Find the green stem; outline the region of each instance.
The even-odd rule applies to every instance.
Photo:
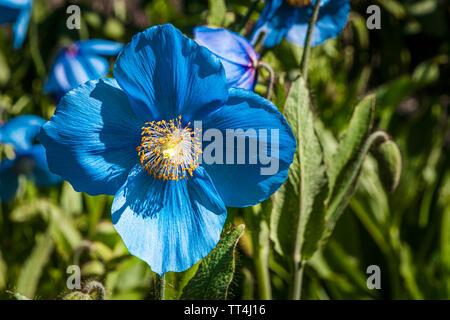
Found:
[[[244,29],[251,16],[251,15],[256,8],[257,4],[258,4],[259,0],[254,0],[248,9],[246,14],[239,28],[238,29],[238,33],[242,34],[244,31]]]
[[[41,55],[40,52],[38,44],[38,29],[34,12],[31,14],[30,29],[30,52],[31,56],[36,68],[37,74],[38,72],[39,77],[44,78],[46,73],[45,66]]]
[[[310,52],[310,47],[313,30],[315,24],[317,20],[319,11],[320,4],[320,0],[316,0],[316,1],[313,8],[313,12],[310,20],[309,23],[307,31],[307,35],[305,41],[303,53],[300,65],[300,69],[303,76],[306,81],[307,78],[308,64]]]
[[[260,61],[258,64],[257,69],[262,68],[268,71],[269,75],[269,83],[268,88],[266,94],[266,99],[270,100],[273,91],[273,87],[275,80],[275,74],[271,66],[264,62]]]
[[[253,259],[256,284],[258,295],[258,299],[265,300],[272,300],[272,294],[270,278],[269,263],[270,246],[269,231],[269,225],[265,218],[267,215],[267,210],[270,210],[270,205],[266,202],[253,207],[246,211],[245,216],[249,226],[251,226],[251,236],[253,248]]]
[[[264,300],[271,300],[272,296],[270,282],[269,263],[268,259],[269,251],[268,245],[259,246],[255,247],[254,260],[255,274],[257,282],[258,291],[259,299]]]
[[[157,299],[161,300],[165,300],[165,275],[160,275],[162,276],[156,275],[156,289]]]
[[[295,263],[295,268],[293,280],[293,287],[291,295],[292,300],[300,300],[301,298],[303,279],[304,270],[305,262],[303,261],[299,261],[301,262]]]

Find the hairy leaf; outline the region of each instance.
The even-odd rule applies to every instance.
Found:
[[[284,111],[286,117],[297,138],[298,144],[297,152],[288,174],[288,180],[274,197],[274,202],[271,222],[272,232],[271,236],[279,253],[284,254],[296,254],[300,260],[308,260],[316,250],[324,229],[325,203],[328,192],[328,180],[325,167],[323,151],[314,126],[314,117],[312,112],[308,89],[303,78],[299,77],[292,85],[286,103]]]
[[[181,299],[206,300],[212,300],[227,299],[229,287],[234,275],[235,267],[235,249],[240,237],[244,234],[245,225],[242,224],[236,227],[223,237],[210,254],[202,260],[194,277],[189,282],[184,289],[182,294]]]

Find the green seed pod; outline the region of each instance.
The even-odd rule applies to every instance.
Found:
[[[384,142],[383,142],[375,148],[373,149],[373,153],[377,161],[379,170],[380,178],[383,185],[386,190],[390,193],[394,192],[398,184],[401,176],[402,166],[402,159],[400,151],[398,147],[394,141],[389,140]]]

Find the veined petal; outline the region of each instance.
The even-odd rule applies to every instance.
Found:
[[[215,108],[221,105],[227,100],[228,87],[221,61],[209,51],[183,35],[171,25],[164,25],[152,27],[134,36],[131,42],[126,45],[119,54],[113,71],[118,83],[127,94],[133,108],[137,114],[149,119],[158,119],[169,120],[182,115],[186,121],[191,120],[189,116],[197,111]]]
[[[45,121],[45,120],[37,116],[33,115],[21,115],[23,116],[18,116],[9,120],[2,126],[0,126],[0,143],[5,144],[9,144],[13,145],[17,149],[26,150],[32,147],[34,138],[36,137]]]
[[[223,144],[222,159],[207,159],[209,156],[204,147],[202,166],[206,169],[225,204],[232,207],[241,207],[254,205],[266,199],[278,189],[287,177],[287,171],[293,160],[296,148],[296,142],[293,132],[282,115],[271,102],[247,90],[231,88],[228,101],[222,108],[204,117],[202,125],[203,135],[210,129],[217,129],[221,131]],[[246,137],[245,147],[240,146],[237,137]],[[231,136],[234,141],[234,145],[230,147],[228,140]],[[227,135],[227,131],[231,129],[235,130]],[[245,160],[239,162],[238,157]],[[250,145],[255,147],[252,152]],[[241,132],[235,131],[241,128]]]
[[[201,167],[196,170],[193,177],[176,181],[166,181],[155,179],[143,169],[138,164],[131,172],[126,182],[116,194],[112,207],[112,220],[115,228],[122,238],[130,253],[145,261],[155,273],[162,274],[171,271],[179,272],[187,269],[204,257],[213,249],[219,240],[222,228],[226,218],[226,209],[207,174]]]
[[[138,161],[138,156],[136,148],[140,143],[140,129],[143,123],[133,112],[126,96],[114,79],[105,78],[88,82],[69,92],[61,99],[52,118],[42,128],[39,139],[46,149],[49,167],[52,172],[59,175],[71,183],[76,191],[83,191],[93,195],[100,194],[114,194],[126,180],[129,171]]]
[[[311,41],[311,46],[316,46],[321,44],[328,39],[336,37],[345,27],[350,9],[349,0],[333,0],[335,1],[330,1],[323,5],[319,10],[319,16],[313,30]],[[290,29],[285,37],[291,42],[303,46],[305,42],[309,18],[310,18],[310,8],[300,8],[297,21]]]

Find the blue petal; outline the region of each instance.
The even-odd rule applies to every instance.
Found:
[[[88,76],[89,80],[95,80],[106,76],[109,70],[109,62],[105,58],[98,56],[90,54],[84,55],[79,55],[78,60],[83,67]]]
[[[34,167],[31,173],[31,177],[35,184],[42,187],[47,187],[52,186],[58,184],[62,181],[61,177],[55,174],[51,173],[48,167],[45,148],[41,145],[35,145],[28,152],[27,156],[34,160]]]
[[[17,19],[13,25],[14,37],[13,48],[15,49],[19,49],[22,45],[24,41],[27,32],[29,20],[31,15],[31,3],[30,5],[21,10],[17,18]]]
[[[210,163],[212,159],[206,159],[207,153],[204,145],[203,162],[202,166],[206,169],[225,204],[232,207],[241,207],[254,205],[270,197],[282,184],[286,180],[288,169],[293,160],[296,148],[296,142],[293,132],[282,115],[271,102],[250,91],[231,88],[229,95],[229,100],[223,107],[205,117],[202,124],[203,134],[209,129],[219,129],[222,133],[224,150],[222,151],[223,159],[218,159],[219,163]],[[253,133],[248,131],[249,136],[247,140],[244,152],[245,160],[244,164],[237,164],[237,157],[239,150],[236,138],[234,144],[234,148],[227,147],[226,129],[241,130],[255,129]],[[267,152],[262,148],[264,156],[272,157],[273,165],[268,163],[264,164],[261,155],[261,150],[256,154],[250,154],[250,142],[256,143],[258,150],[260,145],[267,146]],[[226,164],[227,150],[233,156],[234,164]],[[266,129],[267,138],[263,138],[261,129]],[[274,140],[276,131],[278,134],[278,141]],[[254,160],[255,164],[251,164],[250,159]]]
[[[33,1],[31,0],[0,0],[0,7],[4,7],[3,6],[7,7],[20,9],[25,7],[27,6],[31,6],[31,5]]]
[[[32,147],[34,138],[36,137],[45,121],[45,120],[37,116],[31,115],[24,115],[22,116],[18,116],[7,121],[4,125],[0,127],[0,143],[5,144],[10,144],[19,149],[26,150]]]
[[[226,209],[206,172],[201,167],[196,170],[193,177],[176,181],[164,181],[155,179],[138,165],[132,171],[125,184],[116,194],[112,207],[112,219],[115,228],[122,238],[130,253],[145,261],[153,271],[159,274],[163,274],[168,271],[180,272],[186,270],[209,253],[215,246],[219,240],[222,228],[226,218]]]
[[[71,79],[69,76],[68,68],[65,62],[65,51],[63,50],[58,53],[58,54],[51,69],[44,85],[43,91],[46,93],[64,92],[68,91],[72,88]]]
[[[0,200],[2,202],[11,200],[14,196],[17,190],[18,186],[18,178],[17,174],[13,170],[14,161],[10,160],[3,160],[0,164]]]
[[[263,45],[266,47],[272,47],[278,45],[285,36],[296,20],[298,12],[298,8],[295,8],[289,5],[283,0],[268,0],[255,26],[251,39],[251,43],[255,45],[262,32],[264,33],[263,40]]]
[[[124,47],[117,58],[113,72],[119,84],[127,94],[135,113],[147,119],[162,119],[169,120],[183,114],[185,120],[189,121],[192,114],[198,111],[218,107],[227,99],[228,89],[225,73],[220,60],[208,50],[183,35],[171,25],[164,25],[152,27],[134,36],[131,42]]]
[[[136,117],[129,104],[127,97],[114,79],[105,79],[90,81],[67,93],[60,102],[52,118],[43,126],[39,139],[46,149],[48,162],[50,170],[70,182],[77,191],[83,191],[93,195],[100,194],[114,194],[126,180],[129,170],[139,161],[136,148],[140,143],[140,135],[143,122]]]
[[[251,67],[257,63],[258,55],[247,39],[235,32],[220,28],[210,28],[206,26],[195,27],[193,32],[196,41],[201,45],[206,47],[215,54],[221,58],[233,63],[248,67]]]
[[[224,29],[216,29],[203,26],[194,29],[194,35],[195,39],[200,45],[204,46],[219,57],[222,62],[225,69],[227,80],[231,86],[252,90],[256,83],[256,73],[255,69],[258,61],[258,55],[248,40],[237,33]]]
[[[333,0],[320,7],[318,19],[314,28],[311,40],[311,46],[316,46],[321,44],[328,39],[336,37],[345,27],[350,9],[349,0]],[[303,8],[298,11],[300,11],[298,19],[295,25],[291,27],[286,37],[291,42],[303,46],[305,42],[309,18],[310,17],[309,8]]]
[[[78,42],[80,52],[84,54],[92,54],[97,55],[112,56],[118,54],[123,46],[122,44],[113,41],[97,39],[92,39]]]
[[[89,80],[95,80],[106,76],[109,70],[109,63],[105,58],[88,53],[83,53],[80,51],[74,56],[67,54],[67,50],[63,49],[58,55],[51,70],[44,86],[44,92],[59,95],[70,90],[75,88]]]
[[[2,24],[11,22],[15,20],[19,14],[20,11],[16,8],[6,7],[0,2],[0,25]]]

